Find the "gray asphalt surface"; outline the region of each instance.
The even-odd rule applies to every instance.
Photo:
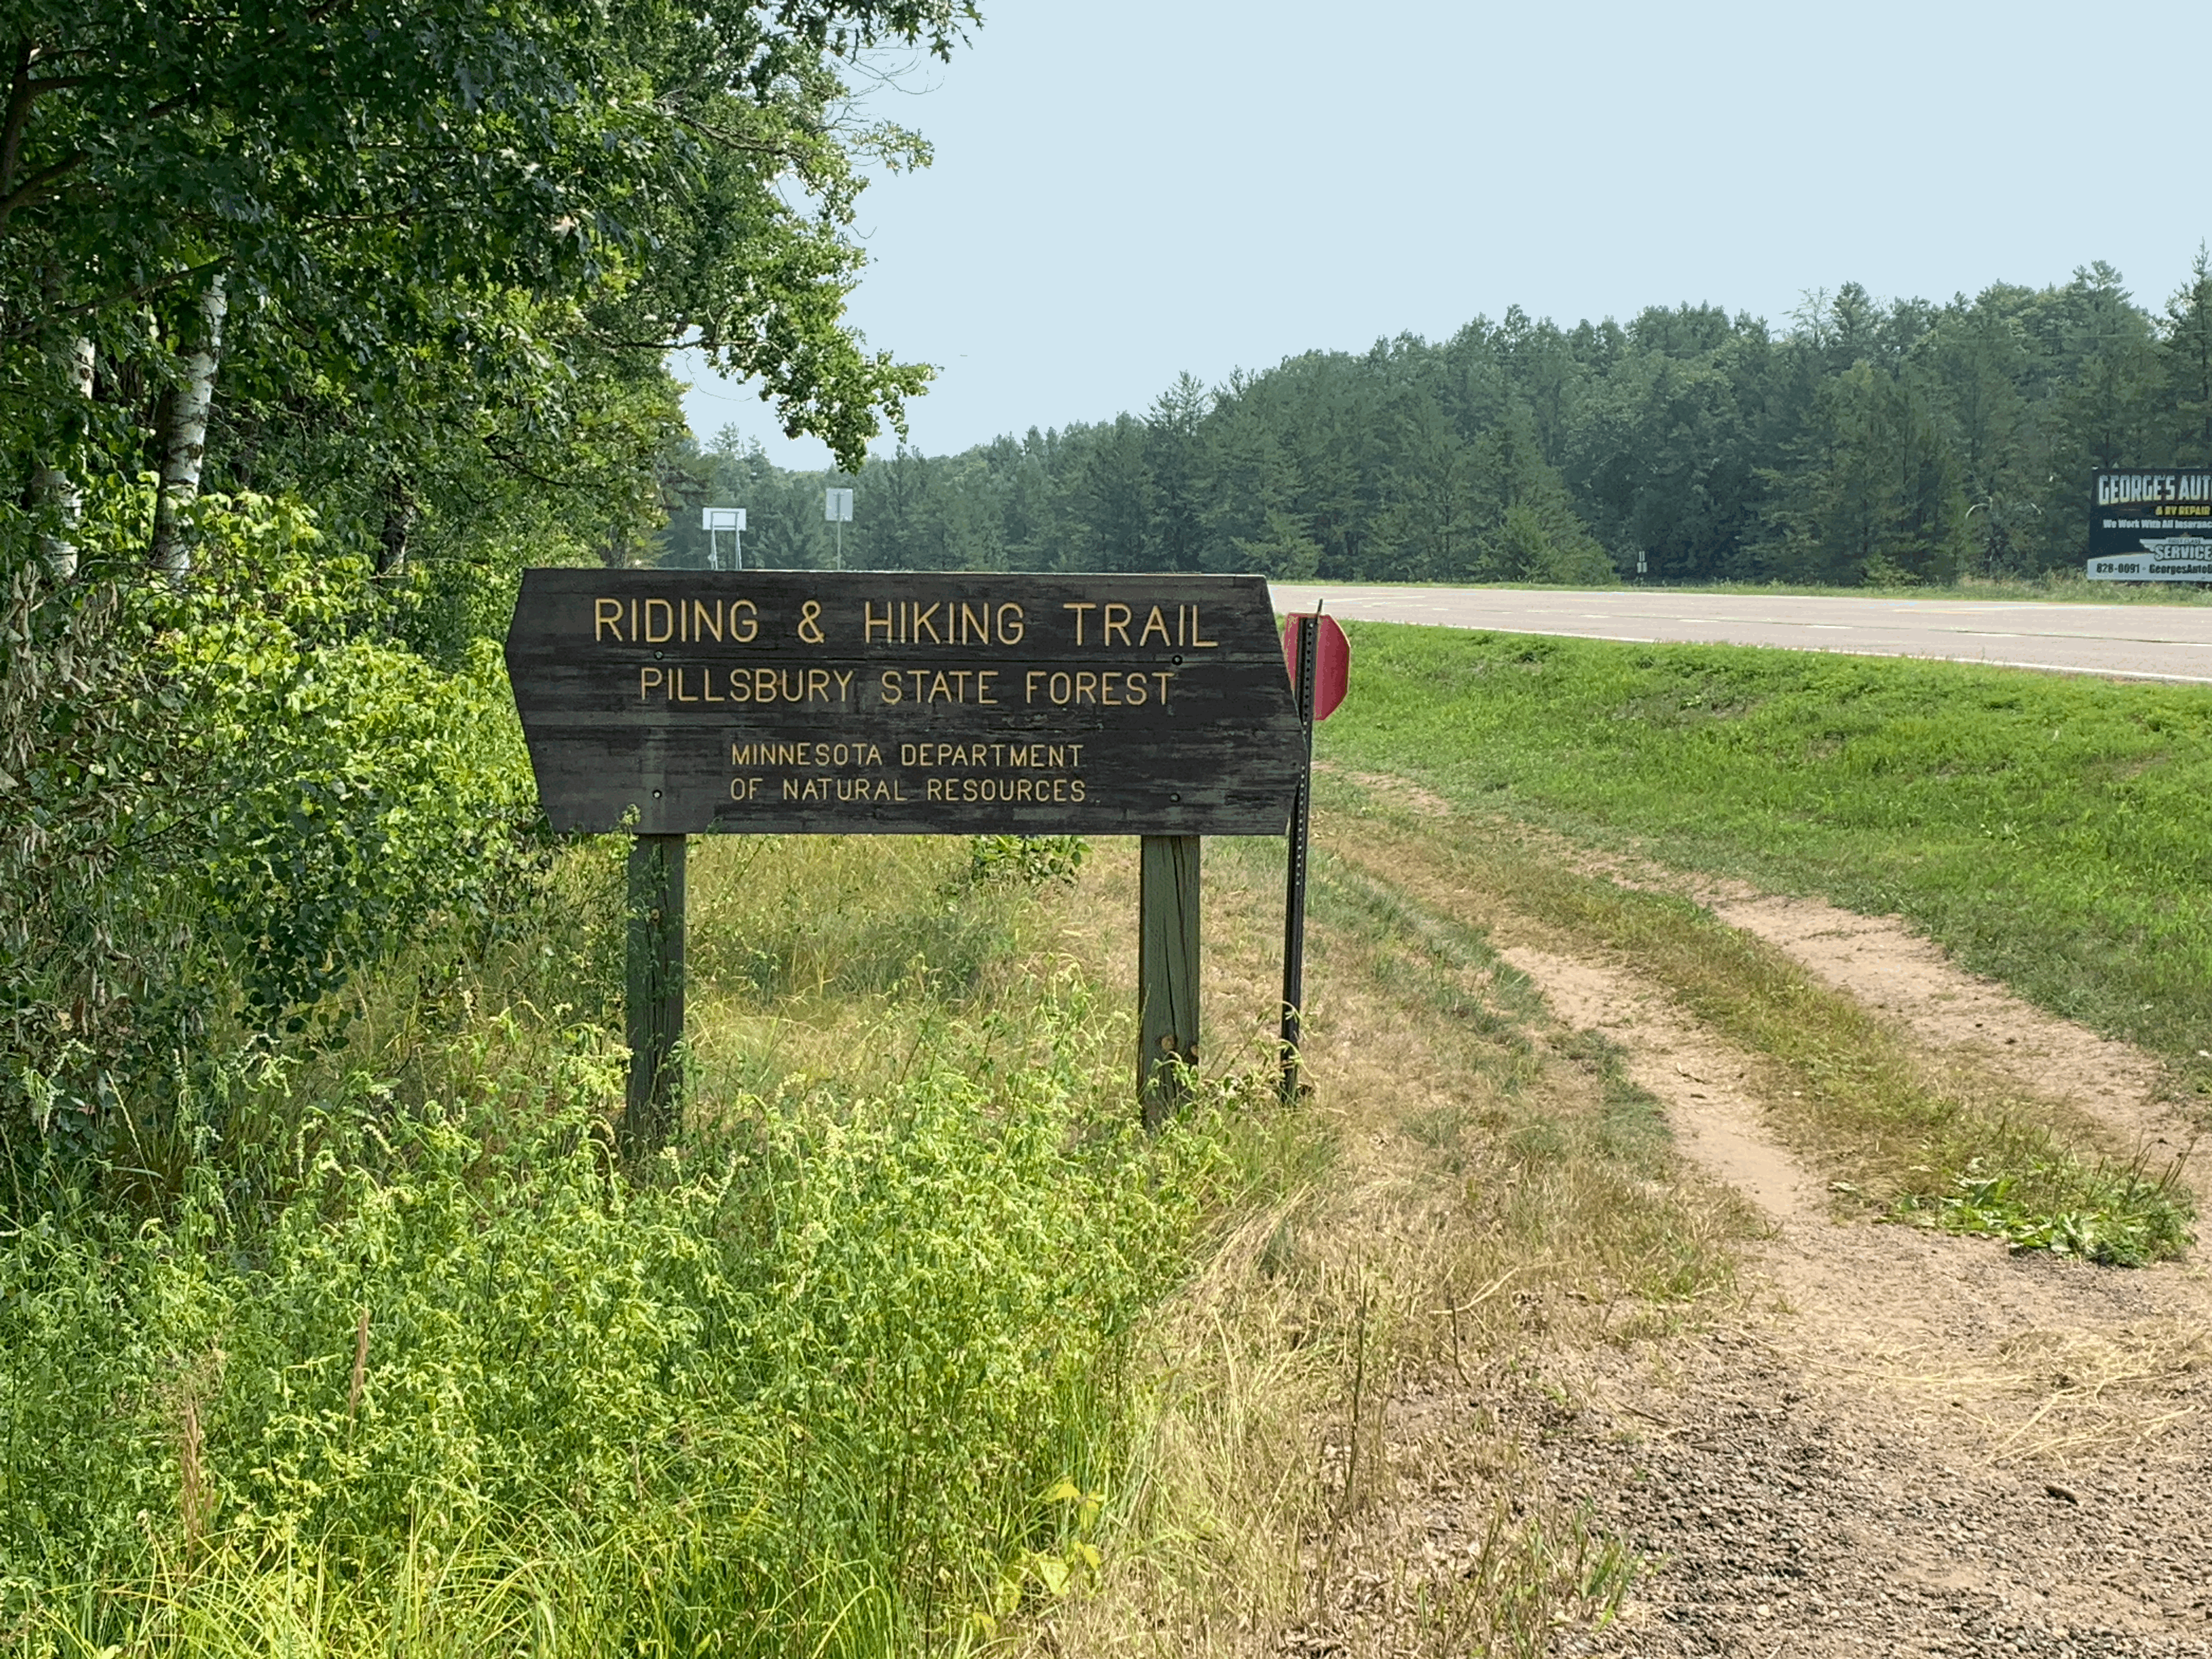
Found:
[[[1724,643],[1953,660],[2111,677],[2212,684],[2212,606],[2076,604],[2055,602],[1767,596],[1642,590],[1554,591],[1346,585],[1274,584],[1271,589],[1278,611],[1312,610],[1318,600],[1339,617],[1621,641]]]

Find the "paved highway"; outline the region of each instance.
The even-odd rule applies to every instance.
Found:
[[[1645,590],[1565,591],[1275,583],[1271,589],[1278,611],[1311,610],[1318,600],[1339,617],[1623,641],[1726,643],[1944,659],[2112,677],[2212,684],[2212,605],[2109,605],[1973,599],[1772,596]]]

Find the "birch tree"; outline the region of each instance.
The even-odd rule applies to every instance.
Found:
[[[222,408],[224,332],[264,342],[292,384],[404,387],[394,367],[446,356],[498,373],[545,371],[610,351],[651,361],[681,341],[699,341],[719,368],[762,380],[787,430],[817,434],[852,462],[927,375],[863,345],[843,316],[862,257],[848,230],[864,161],[915,166],[927,152],[911,135],[852,119],[843,77],[852,62],[887,44],[946,53],[975,17],[966,0],[632,0],[583,9],[543,0],[374,0],[338,9],[307,0],[243,6],[185,0],[11,0],[0,13],[0,435],[18,501],[55,465],[42,439],[71,392],[65,367],[81,338],[99,348],[95,401],[162,478],[155,562],[173,568],[211,410]],[[64,498],[48,479],[46,532],[56,535]],[[111,441],[98,446],[126,476],[137,463]]]

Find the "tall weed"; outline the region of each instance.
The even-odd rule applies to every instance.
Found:
[[[1188,1270],[1240,1179],[1218,1117],[1145,1137],[1127,1109],[1113,1032],[1079,981],[1061,980],[1024,1021],[943,1025],[896,1086],[858,1092],[817,1080],[726,1103],[713,1127],[635,1182],[614,1170],[599,1111],[616,1079],[585,1051],[480,1081],[468,1099],[404,1110],[365,1076],[297,1117],[289,1197],[266,1218],[234,1204],[210,1160],[167,1220],[132,1224],[60,1184],[0,1249],[0,1615],[35,1651],[428,1650],[866,1652],[957,1647],[977,1628],[971,1615],[1052,1584],[1024,1564],[1066,1559],[1071,1508],[1054,1495],[1112,1489],[1129,1410],[1125,1347],[1141,1314]]]

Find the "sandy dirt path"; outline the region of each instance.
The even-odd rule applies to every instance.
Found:
[[[2185,1263],[2130,1273],[2006,1252],[1995,1243],[1831,1219],[1820,1182],[1763,1127],[1754,1062],[1617,963],[1525,948],[1507,952],[1569,1026],[1599,1030],[1623,1047],[1630,1077],[1662,1102],[1689,1159],[1757,1203],[1773,1231],[1749,1263],[1765,1287],[1757,1315],[1672,1368],[1621,1364],[1593,1378],[1573,1424],[1550,1437],[1551,1478],[1661,1561],[1626,1620],[1586,1651],[1671,1654],[2212,1655],[2203,1543],[2212,1508],[2206,1491],[2212,1306],[2203,1270]],[[1724,912],[1931,1040],[1972,1044],[1978,1059],[2034,1044],[2021,1076],[2075,1064],[2117,1081],[2103,1103],[2122,1129],[2136,1128],[2157,1087],[2157,1067],[1973,981],[1894,924],[1738,895]]]

